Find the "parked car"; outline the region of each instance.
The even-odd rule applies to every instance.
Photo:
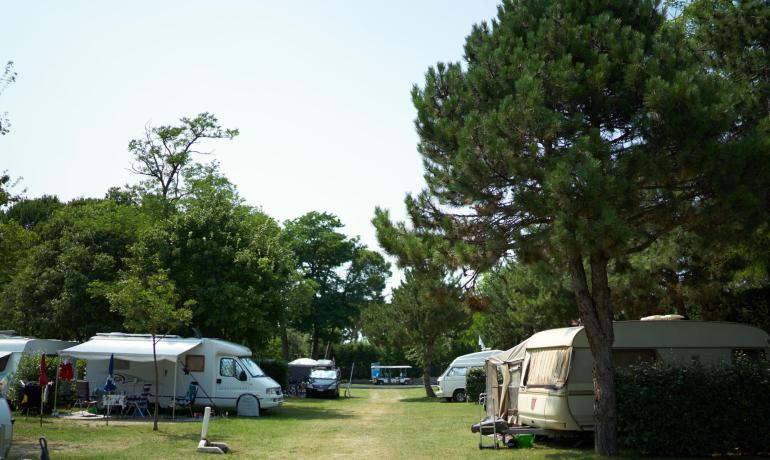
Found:
[[[313,369],[311,372],[306,385],[306,397],[321,396],[329,396],[335,398],[339,398],[339,392],[340,370],[338,369]]]

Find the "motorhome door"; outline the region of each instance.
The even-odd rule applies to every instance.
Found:
[[[238,361],[233,357],[219,357],[219,365],[218,374],[215,381],[215,397],[218,404],[224,407],[235,407],[238,397],[242,394],[248,392],[248,374]]]

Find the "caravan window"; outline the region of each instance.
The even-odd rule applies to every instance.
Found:
[[[130,361],[120,359],[116,359],[114,360],[115,370],[126,370],[130,369]]]
[[[524,386],[537,387],[555,388],[563,386],[566,382],[569,367],[570,349],[565,347],[563,348],[537,349],[530,352],[530,357],[524,382]]]
[[[9,360],[11,356],[11,354],[7,354],[7,355],[0,357],[0,372],[6,371],[5,370],[5,369]]]
[[[467,373],[468,368],[462,367],[452,367],[447,374],[448,377],[456,377],[465,376]]]
[[[657,360],[657,352],[653,349],[612,349],[612,358],[613,364],[616,368],[629,366],[632,365],[638,365],[642,363],[650,363]]]
[[[188,371],[193,372],[204,372],[205,366],[205,356],[201,355],[186,355],[185,360],[185,367]]]
[[[237,378],[242,370],[241,368],[233,358],[222,358],[220,362],[220,375],[226,377],[233,377]]]

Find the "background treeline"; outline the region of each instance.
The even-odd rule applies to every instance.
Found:
[[[354,360],[362,373],[368,361],[421,366],[423,375],[436,375],[453,356],[478,349],[479,337],[490,348],[509,348],[539,330],[573,324],[580,317],[565,254],[569,248],[610,256],[603,258],[614,319],[621,320],[662,313],[678,313],[692,319],[739,321],[770,330],[770,85],[767,56],[770,18],[767,2],[702,0],[667,9],[657,2],[644,3],[647,20],[634,3],[611,8],[589,2],[571,4],[575,29],[555,28],[564,58],[552,69],[540,66],[541,54],[500,52],[526,34],[517,15],[529,15],[551,28],[545,7],[561,8],[559,2],[535,2],[530,10],[515,2],[505,2],[496,23],[477,26],[468,40],[465,59],[471,66],[442,65],[427,72],[425,86],[413,89],[421,154],[428,162],[432,191],[443,205],[471,206],[473,212],[463,221],[441,213],[429,194],[408,197],[409,225],[392,222],[386,210],[377,209],[373,220],[379,242],[405,272],[404,280],[389,296],[384,290],[391,268],[382,256],[341,231],[344,224],[335,216],[318,210],[282,223],[240,197],[236,186],[221,174],[215,162],[199,162],[209,143],[235,139],[239,130],[225,128],[208,112],[168,125],[147,128],[144,136],[129,141],[126,165],[137,174],[136,184],[112,187],[101,198],[79,198],[63,203],[56,196],[26,197],[13,171],[0,171],[0,328],[42,337],[83,340],[100,331],[150,332],[141,312],[130,300],[142,297],[145,306],[169,306],[166,321],[152,321],[156,333],[202,334],[245,343],[264,359],[335,356],[343,366]],[[586,94],[602,94],[617,95],[595,110],[614,123],[613,113],[629,104],[626,128],[636,144],[615,140],[604,169],[593,171],[613,130],[606,128],[582,157],[562,145],[554,151],[554,166],[543,165],[537,142],[528,158],[512,155],[507,147],[541,135],[552,124],[565,132],[565,146],[583,146],[582,121],[565,116],[584,114]],[[592,49],[577,31],[589,20],[609,24],[638,23],[640,68],[651,74],[649,86],[621,77],[634,69],[628,54]],[[544,215],[532,225],[505,224],[508,211]],[[637,199],[625,202],[630,189],[605,186],[625,175],[636,180]],[[573,80],[570,72],[591,67],[608,81]],[[564,94],[544,91],[538,84],[565,80]],[[2,90],[16,79],[10,62],[0,78]],[[523,64],[533,73],[487,71]],[[0,135],[13,135],[5,115]],[[577,50],[585,53],[583,67],[575,65]],[[682,105],[657,95],[668,92]],[[539,109],[519,113],[514,109],[533,106]],[[669,47],[650,48],[657,40]],[[520,130],[496,129],[521,124]]]

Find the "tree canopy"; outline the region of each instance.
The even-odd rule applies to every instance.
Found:
[[[465,43],[465,63],[440,63],[428,70],[423,87],[414,87],[413,95],[427,187],[418,197],[409,197],[406,205],[415,224],[432,230],[453,244],[450,260],[482,271],[495,265],[500,258],[514,252],[521,261],[557,259],[565,264],[594,358],[597,451],[609,455],[617,452],[612,364],[609,356],[614,312],[608,274],[611,262],[643,250],[676,227],[694,223],[711,209],[725,209],[723,187],[751,164],[747,145],[756,146],[756,137],[725,142],[725,135],[734,129],[737,113],[723,77],[705,70],[681,25],[669,22],[657,1],[579,2],[508,0],[500,6],[496,20],[475,26]],[[734,169],[727,180],[715,180],[727,157]],[[755,201],[758,188],[741,188],[743,202]]]

